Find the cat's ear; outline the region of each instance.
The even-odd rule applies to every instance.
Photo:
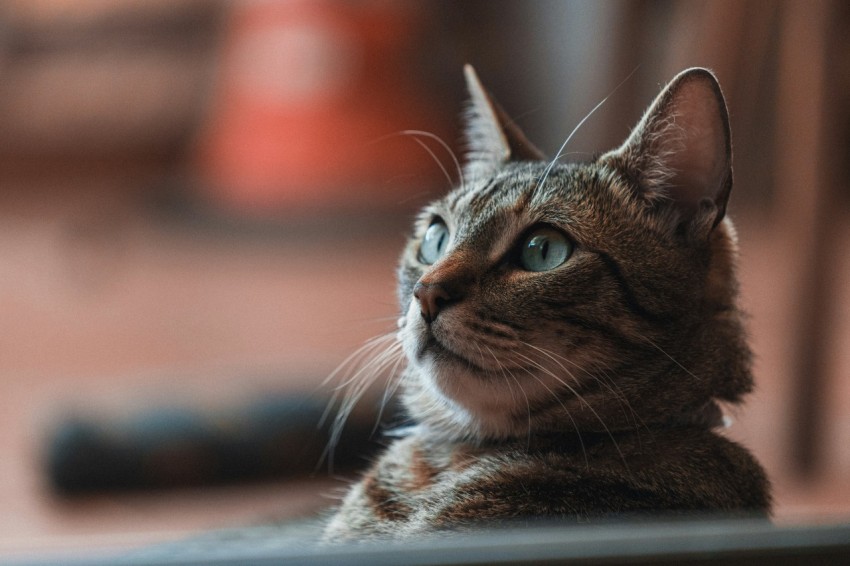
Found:
[[[650,199],[670,200],[677,214],[678,226],[687,221],[694,232],[707,233],[723,219],[732,185],[731,149],[730,130],[727,109],[720,87],[714,75],[706,69],[692,68],[682,72],[673,79],[658,96],[621,147],[603,157],[615,160],[639,186],[640,190]]]
[[[465,65],[464,72],[470,99],[465,115],[465,132],[468,149],[463,173],[467,179],[489,177],[496,173],[500,167],[509,161],[535,160],[546,160],[545,155],[533,145],[490,95],[482,85],[472,65]]]

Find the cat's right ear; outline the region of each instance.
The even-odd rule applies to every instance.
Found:
[[[545,155],[530,142],[519,128],[507,115],[482,85],[473,67],[467,64],[464,68],[464,72],[470,99],[465,115],[465,134],[467,145],[467,153],[463,172],[466,179],[486,178],[492,176],[508,161],[538,161],[546,159]]]

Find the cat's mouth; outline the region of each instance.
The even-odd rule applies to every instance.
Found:
[[[441,363],[460,365],[466,369],[470,370],[474,373],[483,374],[489,373],[487,370],[460,353],[454,350],[439,340],[433,333],[429,332],[426,339],[420,348],[418,354],[419,358],[423,358],[427,355],[430,355],[436,363]]]

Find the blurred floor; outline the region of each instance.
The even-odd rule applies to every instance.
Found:
[[[385,235],[367,231],[347,237],[296,236],[288,238],[234,238],[221,233],[180,228],[154,219],[129,190],[118,193],[105,184],[65,191],[39,187],[3,193],[0,211],[0,300],[4,329],[0,347],[0,375],[5,405],[0,417],[0,549],[69,544],[68,536],[142,542],[173,537],[198,530],[308,514],[327,506],[338,482],[323,476],[296,482],[130,495],[100,496],[65,502],[52,497],[45,485],[39,452],[47,425],[68,405],[119,412],[159,401],[220,405],[263,391],[288,389],[313,390],[322,378],[365,340],[394,326],[394,265],[405,236],[400,230]],[[766,466],[776,485],[777,519],[784,522],[850,519],[850,489],[841,470],[847,470],[847,418],[840,411],[850,397],[847,380],[833,380],[825,447],[832,453],[811,485],[796,482],[788,465],[790,371],[781,365],[792,328],[786,309],[776,308],[792,300],[786,278],[783,245],[771,227],[754,220],[739,222],[743,252],[741,266],[744,305],[752,316],[751,327],[757,358],[757,391],[738,412],[730,434],[752,448]],[[842,237],[844,262],[834,275],[850,281],[850,230]],[[830,361],[830,376],[848,375],[848,352],[835,348],[840,357]],[[840,325],[850,322],[850,295],[845,291],[837,308]]]

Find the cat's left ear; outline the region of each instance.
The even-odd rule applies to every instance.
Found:
[[[468,149],[464,166],[464,175],[467,179],[492,177],[507,161],[535,161],[546,160],[545,155],[530,142],[523,133],[485,89],[471,65],[465,65],[464,72],[470,99],[465,116],[465,130]]]
[[[706,234],[723,219],[732,185],[731,140],[727,108],[718,81],[710,70],[693,68],[682,72],[674,78],[658,96],[622,146],[601,158],[612,160],[637,182],[641,191],[648,199],[673,202],[679,226],[687,222],[693,232]]]

